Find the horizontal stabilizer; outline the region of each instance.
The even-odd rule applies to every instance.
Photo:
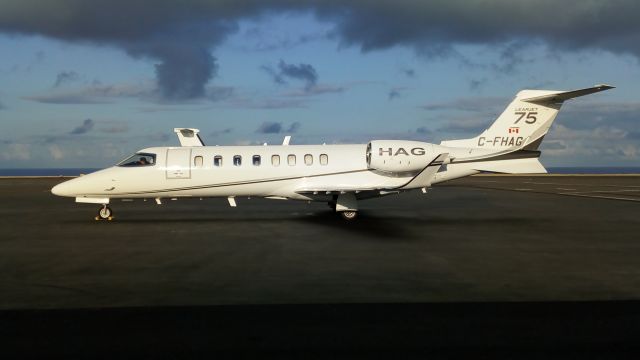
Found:
[[[576,90],[559,92],[544,95],[521,99],[522,101],[529,102],[542,102],[561,103],[566,100],[599,92],[614,88],[613,86],[602,84],[593,87]]]
[[[195,147],[204,146],[203,142],[198,134],[200,129],[188,128],[174,128],[174,131],[177,135],[181,146],[186,147]]]
[[[547,171],[537,158],[530,158],[526,159],[499,160],[491,161],[486,161],[474,163],[473,169],[479,171],[510,174],[540,174],[547,173]]]

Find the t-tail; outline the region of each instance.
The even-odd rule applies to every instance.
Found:
[[[490,127],[474,138],[455,140],[449,140],[441,142],[442,146],[467,149],[451,153],[458,158],[453,160],[451,164],[475,163],[469,167],[476,171],[482,171],[508,173],[545,173],[546,171],[538,160],[540,153],[538,149],[540,145],[556,117],[564,101],[574,98],[614,88],[603,84],[588,88],[570,91],[530,90],[522,90]]]

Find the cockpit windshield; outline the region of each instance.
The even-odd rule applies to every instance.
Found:
[[[117,164],[117,166],[126,167],[154,166],[155,165],[156,159],[156,155],[151,153],[137,153],[132,156],[124,160]]]

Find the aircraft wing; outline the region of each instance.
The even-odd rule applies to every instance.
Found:
[[[177,135],[181,146],[205,146],[202,140],[198,134],[200,130],[192,128],[174,128],[174,131]]]
[[[398,186],[364,187],[350,187],[330,186],[324,187],[302,188],[295,191],[296,193],[309,196],[328,195],[337,195],[347,193],[354,193],[357,198],[362,198],[379,196],[398,193],[401,191],[406,190],[429,187],[436,173],[448,158],[449,153],[444,153],[439,155],[433,160],[423,169],[403,184]]]

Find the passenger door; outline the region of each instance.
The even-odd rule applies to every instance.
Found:
[[[176,148],[174,149],[167,149],[166,166],[166,179],[189,179],[191,176],[190,166],[191,148]]]

